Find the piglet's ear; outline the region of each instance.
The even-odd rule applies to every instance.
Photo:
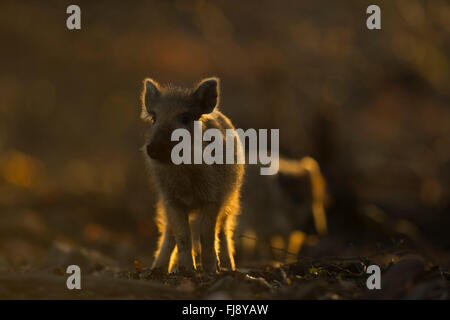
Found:
[[[160,88],[159,84],[155,81],[153,79],[147,78],[144,82],[144,92],[143,96],[144,100],[144,104],[147,110],[149,110],[152,101],[156,99],[161,95]]]
[[[219,79],[215,77],[211,78],[203,79],[198,85],[193,94],[194,99],[200,108],[200,112],[203,114],[211,113],[218,104],[219,100]]]

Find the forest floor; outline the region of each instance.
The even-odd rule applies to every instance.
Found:
[[[50,204],[33,202],[0,207],[0,299],[450,299],[449,256],[445,246],[423,245],[425,240],[421,239],[420,246],[415,245],[405,235],[399,236],[387,231],[370,239],[371,227],[364,229],[364,223],[345,229],[338,225],[339,221],[357,221],[357,219],[330,214],[331,234],[311,245],[304,245],[298,256],[287,262],[251,258],[237,251],[237,271],[222,271],[216,274],[206,274],[199,271],[190,276],[175,273],[167,274],[150,270],[154,248],[156,231],[151,214],[137,215],[116,203],[100,206],[98,199],[62,199],[59,203],[52,198]],[[68,290],[66,283],[70,274],[66,273],[67,266],[77,264],[81,270],[81,290]],[[381,268],[381,289],[368,290],[367,280],[371,275],[367,269],[372,264]],[[364,240],[344,238],[360,229]],[[385,229],[394,222],[389,221],[386,225],[377,227]],[[405,239],[394,244],[390,239]],[[379,239],[388,240],[379,243]]]
[[[135,267],[126,269],[103,265],[102,259],[93,252],[64,247],[58,248],[54,247],[50,258],[53,265],[65,264],[74,259],[82,264],[81,290],[67,290],[66,282],[69,276],[62,267],[44,268],[22,267],[12,271],[4,268],[0,272],[0,298],[5,299],[449,299],[450,273],[444,267],[431,265],[420,256],[409,251],[385,253],[381,252],[370,257],[338,258],[316,259],[301,257],[298,262],[282,265],[278,267],[260,265],[259,267],[239,268],[235,271],[225,271],[215,274],[206,274],[199,271],[190,276],[186,276],[174,273],[166,274],[143,267],[136,260]],[[369,290],[366,283],[368,278],[367,267],[373,264],[380,265],[382,273],[380,290]]]

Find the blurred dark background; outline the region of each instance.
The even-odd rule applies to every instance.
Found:
[[[310,155],[318,160],[326,179],[330,196],[328,211],[330,237],[342,239],[345,246],[357,246],[367,232],[380,228],[375,237],[391,239],[403,233],[441,251],[449,252],[450,112],[449,54],[450,50],[450,3],[442,0],[376,1],[381,8],[382,31],[366,29],[366,8],[374,1],[191,1],[2,1],[0,6],[0,262],[16,265],[31,264],[45,260],[52,245],[62,243],[94,249],[128,267],[135,258],[147,265],[151,263],[157,232],[153,222],[154,195],[149,189],[140,148],[143,142],[144,125],[139,121],[141,84],[145,77],[181,85],[191,85],[203,77],[218,75],[222,81],[222,109],[239,128],[280,128],[280,147],[283,155],[294,158]],[[78,3],[82,13],[82,28],[78,32],[66,29],[66,7]],[[365,218],[378,222],[377,227],[369,227]]]

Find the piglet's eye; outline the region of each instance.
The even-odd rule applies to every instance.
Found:
[[[191,114],[187,113],[183,113],[180,117],[180,120],[183,125],[187,125],[192,121],[192,117]]]
[[[152,112],[150,113],[149,114],[151,123],[155,123],[156,121],[156,114]]]

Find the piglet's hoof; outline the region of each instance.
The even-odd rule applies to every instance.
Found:
[[[177,267],[175,271],[176,274],[187,277],[193,277],[195,273],[195,271],[193,267],[189,268],[183,267]]]

